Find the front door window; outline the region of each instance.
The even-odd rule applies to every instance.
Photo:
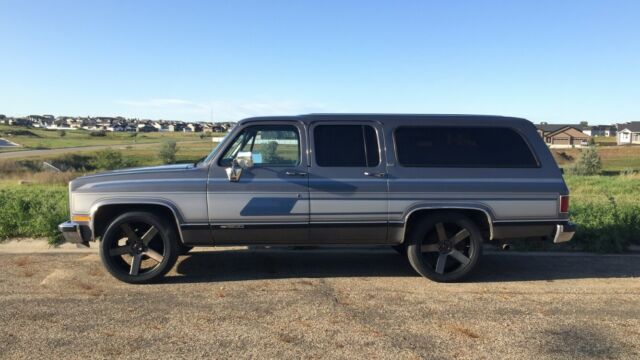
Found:
[[[266,126],[254,126],[246,128],[234,141],[232,145],[226,151],[220,162],[220,166],[230,166],[233,159],[240,153],[246,153],[250,152],[255,167],[278,167],[295,166],[299,164],[300,160],[300,154],[299,137],[297,129],[293,126],[283,125],[268,125]]]

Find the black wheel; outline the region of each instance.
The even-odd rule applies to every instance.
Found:
[[[189,253],[193,248],[193,246],[191,246],[185,245],[180,242],[178,242],[177,246],[179,255],[185,255]]]
[[[483,241],[482,234],[475,223],[465,216],[457,213],[438,213],[425,219],[414,228],[409,235],[407,252],[410,264],[421,275],[429,279],[439,282],[454,282],[462,279],[470,273],[476,266],[481,255]]]
[[[153,214],[144,212],[130,212],[122,215],[113,220],[105,232],[100,245],[100,253],[102,261],[106,268],[113,276],[122,281],[135,284],[152,282],[158,280],[168,272],[176,262],[178,254],[178,239],[173,227],[165,225],[166,221]]]

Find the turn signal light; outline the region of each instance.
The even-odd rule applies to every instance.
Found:
[[[91,218],[89,215],[72,215],[71,218],[72,221],[77,222],[90,222]]]
[[[560,196],[560,213],[568,213],[569,211],[569,196],[567,195],[563,196]]]

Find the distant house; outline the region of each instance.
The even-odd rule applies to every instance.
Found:
[[[591,136],[615,136],[617,132],[616,130],[616,126],[614,125],[596,125],[591,127]]]
[[[640,144],[640,122],[628,122],[630,123],[617,124],[617,137],[616,135],[617,144],[619,145]]]
[[[191,129],[192,132],[201,132],[203,131],[203,127],[201,124],[197,123],[190,123],[186,126]]]
[[[591,137],[583,132],[583,125],[552,124],[543,123],[536,126],[539,134],[543,139],[545,143],[551,147],[576,147],[587,146],[590,138]]]
[[[9,125],[25,126],[29,127],[32,126],[33,122],[30,120],[26,118],[16,118],[11,120],[10,121]]]
[[[146,125],[140,126],[138,127],[138,131],[141,132],[156,132],[159,130],[153,126],[149,124],[144,124]]]

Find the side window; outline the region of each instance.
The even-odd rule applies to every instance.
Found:
[[[394,137],[398,160],[401,165],[408,167],[479,167],[502,168],[529,168],[538,166],[537,160],[522,136],[512,129],[497,127],[399,127],[395,132]]]
[[[255,167],[276,166],[294,166],[300,163],[300,144],[298,131],[294,126],[284,125],[259,125],[245,128],[235,139],[231,145],[227,148],[219,163],[222,166],[230,166],[233,160],[239,152],[251,152],[253,162]]]
[[[326,167],[374,167],[379,165],[380,161],[379,147],[376,133],[373,127],[366,125],[319,125],[314,128],[314,150],[316,162],[319,166]]]

